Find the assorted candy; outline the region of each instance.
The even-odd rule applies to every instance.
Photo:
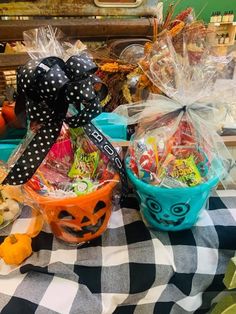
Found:
[[[129,152],[130,162],[129,166],[137,177],[150,184],[166,188],[195,187],[213,178],[224,179],[224,186],[232,182],[231,178],[227,178],[227,183],[225,179],[228,172],[231,157],[221,139],[216,135],[219,128],[221,113],[228,106],[224,102],[215,91],[217,87],[224,95],[228,94],[223,83],[216,85],[221,69],[223,70],[227,62],[227,57],[217,58],[208,48],[205,39],[206,33],[199,23],[190,23],[197,28],[188,28],[188,32],[179,37],[179,43],[172,40],[170,34],[165,34],[152,44],[139,64],[144,72],[156,87],[160,89],[163,95],[159,96],[152,95],[143,105],[143,110],[140,105],[133,108],[127,106],[119,112],[130,119],[130,124],[138,123],[138,128],[135,133]]]
[[[114,178],[114,171],[108,159],[88,138],[84,133],[82,129],[69,129],[64,127],[61,132],[61,134],[57,141],[53,146],[44,161],[39,168],[28,184],[33,190],[42,195],[57,198],[63,198],[80,196],[95,191]]]
[[[202,183],[208,179],[207,175],[209,170],[210,164],[207,150],[204,143],[204,139],[199,140],[190,121],[184,116],[181,120],[173,135],[168,131],[176,118],[165,119],[166,127],[166,134],[161,131],[162,123],[158,125],[158,121],[155,129],[147,131],[143,136],[140,135],[133,140],[129,149],[130,163],[130,167],[136,176],[146,183],[167,188],[188,187],[196,186]]]

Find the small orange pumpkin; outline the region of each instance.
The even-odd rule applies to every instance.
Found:
[[[13,265],[17,265],[21,264],[24,260],[32,254],[32,249],[31,244],[32,240],[30,236],[26,234],[12,234],[7,237],[6,237],[4,241],[0,246],[0,255],[6,264]]]

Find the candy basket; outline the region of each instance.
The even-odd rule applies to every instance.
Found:
[[[232,91],[224,85],[219,87],[219,76],[225,69],[228,59],[218,58],[209,50],[201,30],[197,28],[183,35],[178,46],[167,33],[154,43],[139,64],[145,74],[163,94],[159,95],[151,95],[145,102],[134,104],[119,106],[115,112],[127,118],[127,125],[136,125],[134,134],[131,139],[126,161],[127,174],[139,197],[142,217],[147,225],[154,228],[169,231],[177,231],[190,228],[195,224],[199,216],[200,211],[207,208],[207,202],[213,189],[221,182],[225,189],[234,184],[233,175],[233,159],[219,135],[220,128],[227,106],[230,102],[229,96]],[[192,54],[192,47],[198,45],[201,41],[201,54]],[[219,94],[224,94],[224,99],[219,98]]]
[[[98,190],[82,196],[62,199],[57,199],[55,198],[42,196],[38,194],[27,184],[24,187],[24,191],[29,199],[36,201],[40,210],[45,218],[55,236],[59,239],[71,244],[82,244],[100,236],[106,229],[111,214],[112,206],[112,198],[113,190],[118,182],[118,175],[115,175],[112,181],[111,181]]]
[[[177,231],[191,228],[196,222],[202,209],[206,208],[207,201],[212,190],[216,187],[219,182],[219,177],[215,176],[206,182],[194,187],[168,189],[156,186],[152,186],[142,181],[136,177],[128,167],[128,163],[126,163],[128,177],[133,185],[139,197],[142,216],[147,224],[155,229],[159,229],[167,231]]]
[[[83,44],[75,45],[73,49],[67,49],[66,43],[62,41],[63,36],[60,30],[49,26],[31,30],[24,33],[25,44],[32,59],[19,69],[17,75],[18,79],[17,90],[16,107],[24,109],[28,125],[26,137],[12,155],[6,167],[7,174],[1,184],[12,186],[16,185],[21,186],[25,196],[25,201],[28,205],[40,210],[55,236],[67,243],[78,245],[91,240],[101,235],[106,229],[111,212],[113,190],[120,179],[123,185],[126,183],[126,176],[119,154],[106,137],[94,126],[92,121],[102,112],[100,101],[106,96],[107,90],[100,78],[96,76],[97,66]]]

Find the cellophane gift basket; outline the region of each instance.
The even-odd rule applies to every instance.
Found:
[[[225,188],[234,185],[232,169],[233,159],[224,144],[218,133],[232,98],[232,89],[225,85],[219,86],[217,79],[231,58],[214,56],[209,49],[202,33],[194,33],[184,33],[181,42],[174,46],[172,41],[168,35],[164,35],[152,44],[150,51],[140,62],[140,66],[149,78],[161,91],[163,95],[153,95],[145,102],[136,104],[120,106],[115,112],[126,117],[130,124],[137,124],[135,133],[131,140],[126,161],[127,173],[139,197],[141,205],[141,211],[144,221],[153,228],[170,231],[175,231],[190,228],[195,224],[201,210],[207,207],[208,200],[212,190],[221,182]]]
[[[95,74],[98,68],[82,43],[78,41],[73,45],[62,41],[60,30],[45,27],[24,32],[24,36],[26,48],[32,59],[18,70],[17,77],[17,107],[26,108],[26,115],[29,125],[26,138],[4,167],[5,174],[2,186],[22,187],[25,203],[37,208],[41,211],[56,237],[71,244],[80,244],[91,240],[101,235],[106,229],[111,214],[114,189],[120,181],[125,182],[125,173],[119,153],[93,124],[91,120],[100,114],[100,99],[106,95],[106,88],[101,81]]]

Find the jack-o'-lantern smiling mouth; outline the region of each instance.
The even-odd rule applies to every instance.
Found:
[[[81,226],[81,230],[78,230],[78,227],[76,228],[71,227],[67,226],[62,226],[63,230],[68,233],[74,236],[78,237],[82,237],[86,234],[94,234],[99,230],[103,223],[105,219],[106,215],[105,213],[103,216],[99,218],[99,219],[95,225]]]
[[[177,226],[179,225],[184,221],[185,217],[180,218],[176,221],[172,220],[168,220],[161,218],[158,219],[152,212],[151,214],[152,218],[156,220],[159,224],[162,224],[168,226],[168,225]]]

